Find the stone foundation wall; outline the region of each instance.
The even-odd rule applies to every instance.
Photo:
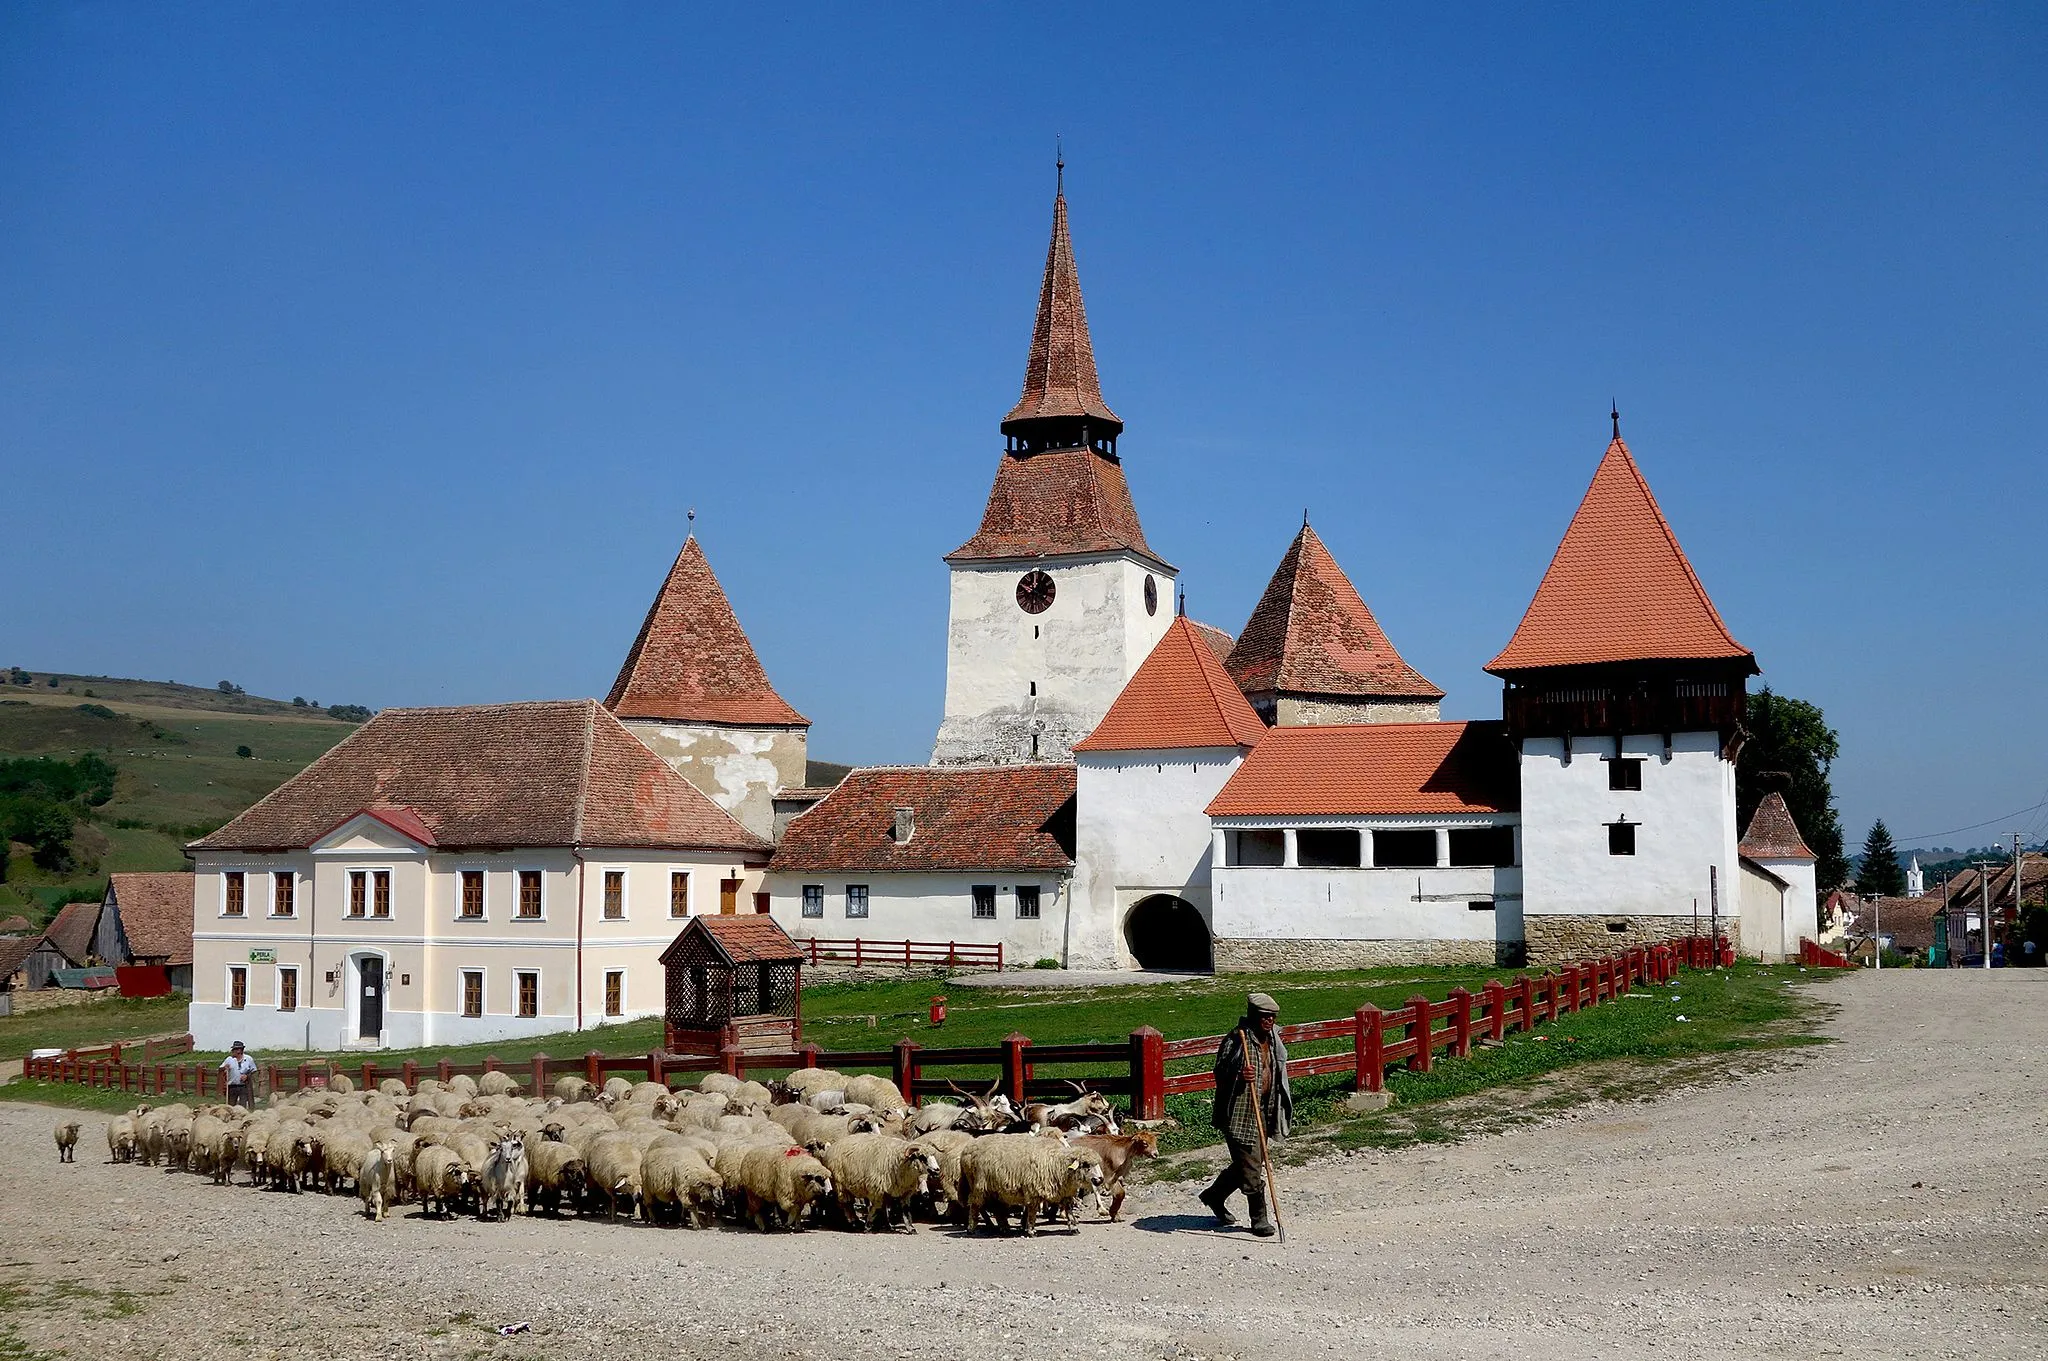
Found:
[[[1524,914],[1523,925],[1528,963],[1533,966],[1563,965],[1692,934],[1693,917],[1643,914],[1598,914],[1578,915]],[[1740,922],[1724,915],[1719,923],[1721,933],[1740,952]],[[1699,923],[1700,935],[1709,931],[1709,919],[1703,916]],[[1611,923],[1621,923],[1623,930],[1611,930]]]
[[[1319,971],[1413,965],[1512,965],[1520,943],[1471,940],[1377,939],[1218,939],[1213,942],[1214,969],[1217,973]]]
[[[11,1014],[17,1015],[59,1008],[84,1005],[119,998],[118,989],[111,988],[95,990],[52,988],[16,990],[10,993]]]

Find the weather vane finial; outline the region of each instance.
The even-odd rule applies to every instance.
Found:
[[[694,506],[690,506],[687,511],[687,520],[690,527],[689,532],[693,535],[696,512]]]
[[[1063,194],[1063,173],[1064,169],[1063,146],[1063,138],[1061,134],[1056,133],[1056,193]]]
[[[1618,399],[1612,404],[1610,414],[1612,422],[1613,439],[1620,440],[1619,426]]]

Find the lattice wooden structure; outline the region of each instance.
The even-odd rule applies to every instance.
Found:
[[[672,1053],[720,1053],[729,1043],[747,1052],[790,1051],[801,1041],[801,971],[804,953],[771,917],[756,914],[694,917],[660,957],[665,970],[665,1048]]]

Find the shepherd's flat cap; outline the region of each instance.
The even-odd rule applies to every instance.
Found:
[[[1248,1010],[1255,1012],[1277,1015],[1280,1010],[1279,1003],[1269,995],[1262,993],[1254,993],[1249,995],[1247,1000]]]

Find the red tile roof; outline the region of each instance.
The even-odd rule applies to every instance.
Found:
[[[1766,794],[1753,813],[1739,846],[1739,854],[1754,859],[1798,859],[1812,861],[1818,859],[1805,843],[1781,793],[1771,792]]]
[[[778,923],[768,914],[705,916],[693,918],[663,952],[661,962],[668,963],[672,953],[685,944],[688,935],[699,933],[733,964],[780,962],[801,960],[804,954]]]
[[[705,722],[735,725],[803,726],[809,721],[777,695],[694,535],[688,537],[648,614],[605,703],[619,718]]]
[[[422,846],[433,847],[437,842],[433,832],[412,809],[396,805],[376,804],[359,809],[343,818],[315,840],[323,840],[359,816],[367,816]]]
[[[1490,672],[1639,660],[1740,659],[1755,669],[1752,654],[1732,637],[1693,570],[1626,445],[1617,435],[1611,442],[1510,644],[1485,667]]]
[[[374,806],[406,808],[445,850],[574,846],[760,852],[769,848],[642,744],[596,701],[578,700],[447,708],[385,710],[227,826],[191,844],[194,850],[281,850],[307,847],[354,814]]]
[[[1225,661],[1234,647],[1235,639],[1226,631],[1216,627],[1197,622],[1192,625],[1216,657],[1219,662]]]
[[[1021,398],[1004,419],[1004,432],[1011,433],[1010,424],[1052,417],[1088,417],[1121,427],[1121,423],[1106,403],[1101,393],[1069,231],[1066,202],[1063,193],[1056,194],[1053,225]]]
[[[44,936],[0,937],[0,987],[4,987],[14,974],[21,970],[28,957],[43,944]]]
[[[1272,727],[1205,810],[1212,816],[1282,816],[1452,814],[1514,811],[1520,807],[1516,755],[1500,722],[1434,723]]]
[[[118,873],[111,876],[110,889],[130,957],[139,960],[160,960],[169,965],[191,965],[195,902],[195,877],[188,872]]]
[[[32,923],[25,917],[18,914],[0,922],[0,935],[32,932]]]
[[[945,558],[948,562],[1013,559],[1133,551],[1170,570],[1146,543],[1120,461],[1085,448],[1003,456],[977,535]]]
[[[883,767],[854,770],[826,799],[789,821],[770,868],[777,871],[1067,870],[1072,865],[1076,774],[1073,765],[1015,765],[998,767]],[[907,844],[894,842],[894,812],[899,806],[913,809],[914,831]]]
[[[1358,696],[1393,699],[1440,700],[1444,693],[1403,661],[1353,586],[1313,530],[1305,524],[1283,558],[1225,663],[1244,692]]]
[[[1178,616],[1120,693],[1099,725],[1074,747],[1075,752],[1254,746],[1268,731],[1194,624]]]
[[[102,901],[80,901],[67,904],[61,909],[44,934],[73,967],[84,966],[89,959]],[[187,934],[189,939],[191,899],[187,897]],[[191,875],[181,875],[186,881],[189,889]]]

